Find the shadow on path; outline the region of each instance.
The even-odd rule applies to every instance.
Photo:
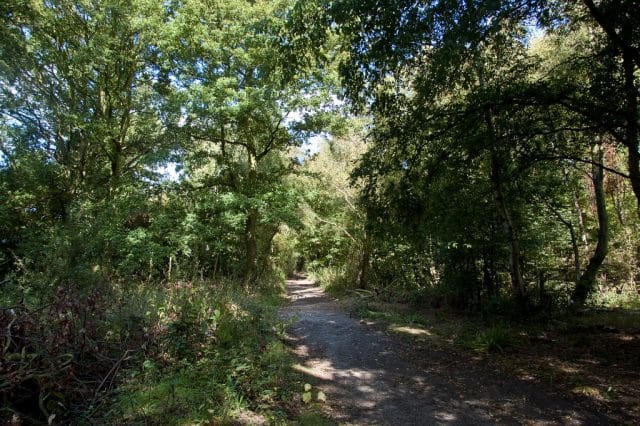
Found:
[[[296,368],[305,374],[314,377],[318,387],[326,393],[332,417],[339,422],[354,424],[420,425],[437,424],[575,424],[611,424],[610,420],[601,414],[589,411],[575,403],[546,393],[529,383],[471,366],[467,369],[448,366],[441,353],[424,352],[407,357],[410,346],[398,338],[366,325],[351,317],[308,279],[287,280],[289,303],[281,312],[282,317],[293,322],[288,331],[292,345],[301,362]],[[412,362],[410,358],[419,358],[428,362]]]

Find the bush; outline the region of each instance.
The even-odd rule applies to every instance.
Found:
[[[125,382],[112,402],[109,417],[101,420],[110,423],[145,423],[218,422],[229,418],[240,410],[252,410],[266,412],[269,416],[280,417],[279,408],[284,409],[290,393],[289,384],[291,380],[289,355],[280,339],[282,331],[275,316],[278,299],[266,297],[258,298],[241,292],[232,283],[218,284],[202,283],[176,283],[165,288],[151,312],[154,335],[153,344],[126,373]]]

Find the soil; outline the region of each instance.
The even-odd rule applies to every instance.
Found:
[[[312,397],[316,401],[319,390],[326,395],[326,403],[320,403],[325,414],[339,424],[374,424],[405,425],[443,424],[534,424],[553,425],[612,424],[620,421],[592,406],[563,397],[530,381],[523,380],[506,373],[494,364],[478,359],[470,354],[417,343],[420,332],[416,331],[416,342],[384,331],[372,323],[355,318],[310,281],[302,278],[287,281],[289,303],[282,311],[282,316],[290,322],[288,329],[289,341],[299,359],[296,369],[304,374],[308,382],[313,384]]]

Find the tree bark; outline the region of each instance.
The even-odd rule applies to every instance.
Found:
[[[580,279],[580,253],[578,241],[574,226],[571,220],[563,219],[562,214],[551,205],[548,206],[556,216],[567,228],[569,232],[573,254],[574,260],[574,281],[577,285]],[[576,198],[576,206],[578,206]],[[586,243],[586,236],[585,241]]]
[[[569,223],[568,227],[570,234],[571,241],[573,254],[574,258],[574,277],[576,286],[580,279],[580,253],[578,244],[577,240],[573,226]]]
[[[604,158],[602,147],[599,145],[595,147],[595,155],[599,156],[598,161],[594,161],[592,178],[593,182],[598,221],[598,233],[596,249],[585,270],[579,278],[572,296],[572,301],[578,305],[582,305],[594,287],[596,282],[597,274],[606,257],[608,250],[608,215],[606,209],[606,202],[604,186],[604,169],[602,165]]]
[[[637,200],[637,204],[638,212],[640,212],[640,154],[638,151],[638,138],[639,134],[638,127],[638,90],[635,85],[635,75],[634,77],[635,65],[629,55],[623,55],[623,63],[625,84],[626,110],[626,137],[628,153],[628,161],[629,175],[632,188]]]
[[[365,230],[365,234],[363,240],[362,254],[361,255],[360,262],[358,270],[357,283],[357,287],[361,289],[366,289],[369,285],[368,281],[370,262],[370,244],[369,240],[368,235]]]
[[[121,161],[122,155],[122,147],[118,143],[114,141],[111,145],[110,158],[110,165],[109,188],[109,197],[113,198],[118,188],[122,169]]]
[[[606,34],[609,39],[616,47],[622,51],[623,55],[628,57],[632,64],[635,64],[640,67],[640,51],[634,47],[629,36],[630,32],[626,28],[621,35],[616,30],[614,23],[611,22],[598,7],[593,0],[583,0],[583,2],[587,7],[591,15],[596,22]],[[613,22],[614,22],[620,18],[619,16],[614,18]],[[625,27],[629,27],[629,23],[627,20]],[[620,10],[622,13],[624,9]]]
[[[490,176],[492,192],[493,192],[495,205],[501,219],[503,229],[508,240],[510,259],[510,273],[514,295],[514,299],[519,306],[525,305],[525,286],[520,267],[521,255],[518,237],[504,199],[504,195],[502,189],[500,166],[498,156],[494,149],[491,156],[491,171]]]
[[[273,241],[275,237],[279,231],[279,226],[271,224],[263,230],[263,235],[267,235],[261,245],[262,246],[259,254],[260,262],[260,269],[259,273],[264,274],[271,270],[272,266],[271,259]]]
[[[573,197],[574,205],[578,223],[578,227],[580,232],[580,238],[583,245],[586,249],[589,245],[585,229],[583,212],[579,202],[578,197],[575,190],[573,192]]]
[[[490,182],[494,198],[495,205],[501,219],[502,226],[509,245],[510,269],[510,273],[514,300],[519,307],[523,308],[526,303],[525,286],[520,266],[521,260],[521,255],[518,237],[505,201],[502,189],[502,175],[501,170],[502,162],[499,157],[495,143],[497,137],[493,122],[492,111],[488,109],[485,115],[485,119],[489,134],[492,139],[493,146],[491,147]]]

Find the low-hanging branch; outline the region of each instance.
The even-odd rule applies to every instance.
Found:
[[[318,215],[315,212],[311,211],[317,220],[323,223],[325,223],[333,226],[337,228],[341,231],[349,238],[355,243],[359,242],[358,241],[351,233],[349,233],[347,229],[334,222],[327,220],[322,218]]]
[[[541,157],[539,161],[574,161],[580,163],[598,166],[609,172],[627,179],[631,179],[629,175],[625,173],[607,166],[603,164],[596,161],[581,158],[573,156],[564,155],[558,156],[549,156]]]

